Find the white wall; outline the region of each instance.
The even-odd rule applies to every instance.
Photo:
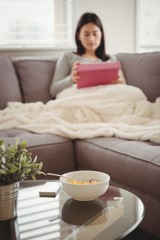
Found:
[[[87,11],[91,11],[97,13],[100,18],[101,18],[104,28],[106,40],[106,49],[108,53],[127,52],[135,52],[135,41],[136,43],[135,34],[135,0],[76,0],[77,2],[77,7],[76,11],[77,19],[79,18],[81,14]]]
[[[76,26],[78,20],[81,14],[87,11],[94,12],[101,18],[104,27],[106,42],[106,50],[108,54],[113,54],[121,52],[135,52],[135,0],[73,0],[74,4],[74,8],[73,10],[75,18],[76,18],[75,25]],[[34,51],[20,50],[5,51],[4,53],[14,57],[15,56],[58,56],[60,52],[53,49],[46,50],[38,50]]]

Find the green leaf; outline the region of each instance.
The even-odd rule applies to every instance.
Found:
[[[12,163],[8,162],[7,161],[6,165],[8,168],[12,168],[16,166]]]
[[[37,155],[36,155],[33,161],[33,163],[36,163],[37,161]]]
[[[9,174],[17,172],[19,169],[20,168],[15,167],[11,167],[13,168],[9,169]]]
[[[36,178],[35,174],[31,173],[33,174],[31,174],[32,180],[36,180]]]
[[[22,171],[23,174],[27,174],[31,172],[31,169],[27,168],[23,168]]]
[[[43,163],[41,162],[38,167],[39,172],[43,167]]]
[[[6,158],[4,157],[1,158],[3,164],[6,164]]]
[[[30,176],[35,180],[37,175],[42,174],[46,174],[41,171],[41,170],[43,166],[43,162],[39,163],[37,161],[37,156],[35,156],[33,160],[32,155],[32,153],[27,150],[27,143],[24,139],[20,144],[19,139],[16,139],[16,140],[15,144],[4,143],[4,141],[0,139],[0,184],[4,184],[3,185],[26,179]]]
[[[7,174],[7,171],[4,169],[0,169],[0,174]]]
[[[21,161],[21,167],[25,167],[26,165],[26,160],[23,158]]]
[[[1,169],[6,169],[4,170],[8,171],[8,168],[5,166],[7,165],[1,164]]]

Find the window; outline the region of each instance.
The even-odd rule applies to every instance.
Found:
[[[160,51],[160,16],[159,12],[160,6],[160,1],[158,0],[137,0],[137,20],[137,52],[143,52]]]
[[[72,47],[74,43],[73,42],[73,29],[72,25],[73,21],[72,16],[72,0],[8,0],[0,0],[0,48],[61,48]]]

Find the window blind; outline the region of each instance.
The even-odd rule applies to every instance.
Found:
[[[8,0],[0,0],[0,48],[65,48],[73,46],[73,32],[72,6],[72,0]]]

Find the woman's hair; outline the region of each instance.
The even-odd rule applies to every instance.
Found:
[[[102,35],[101,40],[100,46],[96,49],[96,53],[94,54],[103,61],[109,60],[107,59],[111,58],[105,52],[105,40],[103,28],[101,21],[98,16],[94,13],[86,12],[80,18],[78,22],[75,34],[75,39],[77,47],[77,54],[81,54],[85,53],[85,49],[81,43],[82,42],[78,39],[78,35],[80,32],[82,27],[87,24],[90,23],[92,23],[99,27],[100,30]]]

